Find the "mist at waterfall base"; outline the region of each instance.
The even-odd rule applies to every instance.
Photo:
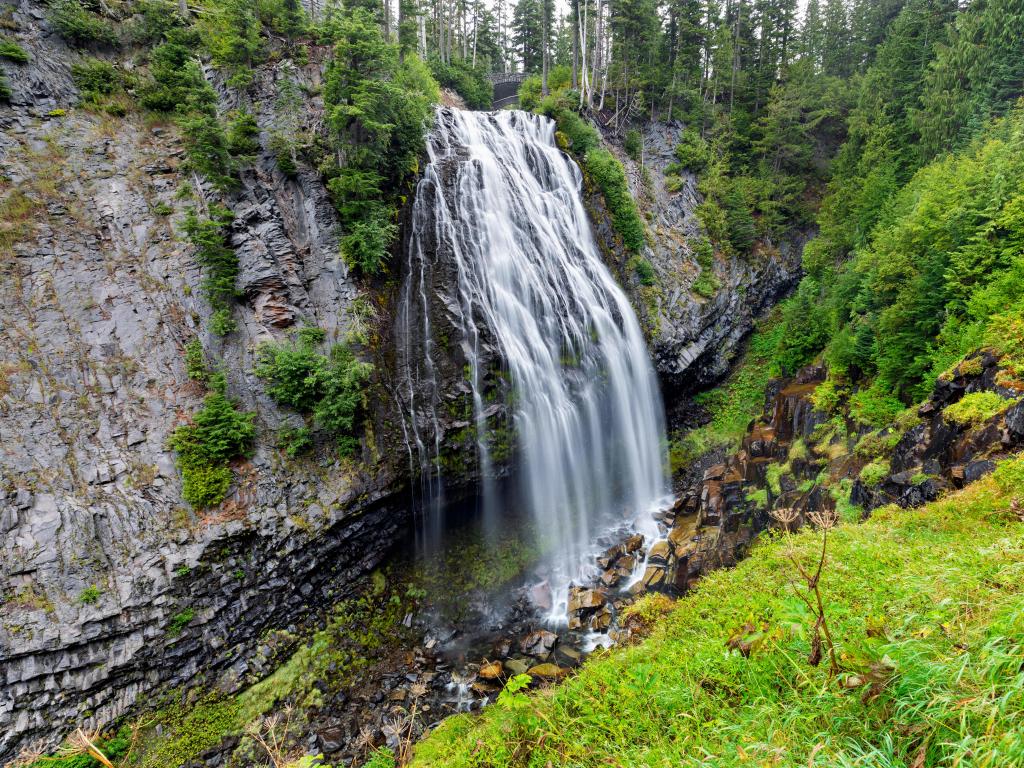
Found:
[[[639,324],[627,298],[603,262],[582,201],[582,172],[556,144],[553,120],[520,111],[486,113],[440,109],[428,145],[429,162],[416,191],[399,319],[406,344],[399,354],[410,461],[417,463],[422,483],[420,543],[427,552],[443,548],[454,510],[461,526],[470,516],[484,538],[521,524],[533,534],[539,560],[525,577],[537,595],[550,588],[551,601],[540,601],[550,623],[565,622],[568,587],[593,577],[596,553],[616,534],[631,529],[644,533],[649,544],[658,531],[652,515],[668,497],[662,401]],[[458,505],[447,504],[442,456],[444,394],[437,389],[442,356],[453,354],[448,336],[458,341],[454,353],[464,365],[473,414],[480,482],[477,496]],[[515,448],[510,477],[496,478],[490,433],[502,415],[510,422]],[[495,381],[510,381],[510,391],[496,393]]]

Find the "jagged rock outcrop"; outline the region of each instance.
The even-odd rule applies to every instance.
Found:
[[[648,224],[651,242],[644,254],[655,270],[656,284],[650,287],[641,286],[627,270],[628,257],[614,245],[615,237],[598,195],[591,195],[589,203],[608,258],[614,263],[647,327],[655,363],[667,400],[714,384],[726,374],[756,318],[771,308],[793,288],[801,275],[802,235],[778,244],[759,242],[752,254],[738,257],[716,256],[713,270],[720,287],[711,298],[702,297],[692,289],[702,270],[693,251],[702,231],[695,210],[702,200],[695,175],[685,172],[681,189],[669,192],[665,169],[676,160],[674,150],[683,127],[680,123],[649,123],[643,127],[643,167],[608,141],[623,164],[633,193]]]
[[[969,357],[938,381],[929,399],[916,412],[921,421],[904,432],[892,450],[887,473],[873,482],[857,479],[852,490],[851,501],[869,510],[892,502],[905,507],[918,506],[934,499],[949,488],[960,488],[995,469],[995,462],[1024,446],[1024,402],[1021,398],[1022,392],[1015,383],[1002,383],[1000,358],[990,352],[982,350]],[[1005,400],[1005,408],[979,422],[963,423],[951,418],[946,409],[960,401],[966,394],[990,392]]]

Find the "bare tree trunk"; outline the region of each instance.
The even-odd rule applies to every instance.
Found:
[[[187,19],[189,15],[189,10],[187,4],[187,0],[178,0],[178,9],[179,13],[182,17]]]
[[[549,29],[549,0],[541,0],[542,4],[542,95],[546,97],[549,93],[548,82],[548,72],[549,68],[548,53]]]
[[[584,1],[582,18],[579,18],[578,5],[577,6],[577,16],[578,34],[581,44],[582,63],[579,107],[582,111],[585,102],[589,107],[591,103],[590,83],[588,77],[588,73],[589,67],[587,59],[588,27],[588,16],[589,4],[588,0],[582,0]]]

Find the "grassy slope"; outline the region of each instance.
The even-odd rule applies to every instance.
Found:
[[[451,718],[416,748],[414,766],[854,766],[1024,766],[1024,527],[1010,508],[1012,498],[1024,494],[1024,456],[1002,464],[995,475],[945,499],[914,511],[885,508],[861,525],[843,525],[831,534],[823,587],[844,673],[830,680],[826,665],[809,666],[808,616],[794,596],[787,547],[809,564],[816,556],[821,534],[809,531],[781,540],[765,541],[736,569],[714,573],[673,609],[647,641],[590,659],[579,674],[555,689],[491,706],[482,715]],[[727,640],[748,621],[766,627],[749,658],[727,649]]]

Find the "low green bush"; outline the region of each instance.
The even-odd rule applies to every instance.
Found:
[[[470,109],[490,110],[493,100],[493,86],[487,76],[487,71],[479,67],[475,68],[468,62],[458,59],[448,62],[443,62],[433,57],[428,63],[433,76],[442,87],[450,88],[460,95]]]
[[[15,63],[27,63],[29,60],[29,56],[22,46],[15,41],[5,37],[0,37],[0,58],[6,59]]]
[[[73,44],[80,45],[113,45],[117,43],[118,37],[113,24],[109,18],[104,18],[85,6],[80,0],[57,0],[50,5],[48,19],[61,36]]]
[[[639,252],[644,246],[646,239],[646,230],[637,208],[636,203],[629,189],[621,163],[607,150],[601,148],[594,148],[587,152],[584,159],[584,166],[590,178],[602,194],[611,214],[613,228],[621,237],[625,246],[633,252]]]
[[[104,96],[108,96],[122,87],[122,77],[120,71],[110,62],[96,58],[91,58],[72,64],[71,71],[73,81],[86,101],[97,101]]]
[[[949,421],[966,426],[975,426],[987,421],[994,416],[1012,405],[1014,401],[1002,397],[995,392],[987,391],[980,391],[964,395],[959,401],[948,406],[944,409],[943,414]]]
[[[628,156],[634,160],[639,162],[641,160],[643,147],[643,137],[637,129],[629,129],[625,137],[623,147]]]
[[[355,434],[355,421],[364,399],[364,389],[372,371],[372,365],[358,361],[346,345],[333,345],[326,356],[314,348],[323,338],[322,330],[306,328],[300,331],[297,338],[288,342],[264,344],[260,349],[255,374],[267,382],[267,393],[278,403],[313,416],[315,425],[336,437],[343,454],[351,454],[358,444]],[[293,456],[309,447],[312,436],[292,433],[283,448]]]
[[[870,487],[874,487],[880,484],[890,473],[890,466],[888,461],[883,459],[877,459],[863,467],[859,474],[860,480],[866,485]]]
[[[233,303],[238,294],[235,284],[239,270],[237,255],[227,243],[227,230],[233,219],[233,213],[222,205],[214,203],[209,206],[208,217],[200,217],[194,209],[189,209],[182,226],[186,235],[196,250],[196,259],[205,272],[202,288],[213,311],[210,323],[211,330],[217,335],[224,336],[234,330],[236,326],[231,315]]]
[[[171,617],[167,627],[167,632],[168,636],[174,637],[180,634],[184,629],[195,617],[195,611],[191,608],[187,608]]]
[[[675,150],[675,155],[679,164],[682,168],[695,174],[703,171],[707,166],[710,156],[710,150],[706,141],[693,129],[684,131],[680,137],[680,141]]]
[[[205,399],[202,407],[193,417],[191,423],[177,428],[170,438],[169,447],[177,453],[177,463],[183,477],[183,498],[195,508],[211,507],[223,500],[230,486],[232,474],[227,464],[233,458],[246,455],[255,435],[254,413],[240,411],[226,393],[226,381],[222,373],[212,377],[211,385],[212,391]]]

